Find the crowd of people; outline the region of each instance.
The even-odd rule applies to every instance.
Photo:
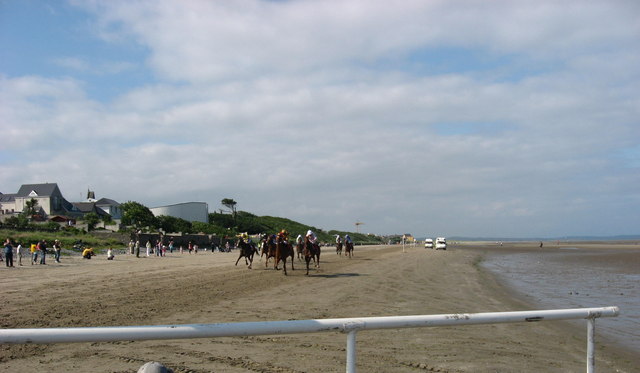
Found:
[[[0,256],[0,261],[4,261],[7,267],[14,267],[14,257],[18,266],[22,266],[23,258],[29,255],[31,265],[47,265],[46,261],[48,254],[53,254],[53,261],[60,263],[62,247],[59,240],[55,240],[50,244],[45,240],[41,240],[35,243],[31,243],[28,248],[20,242],[13,242],[8,238],[4,242],[3,256]],[[128,245],[128,253],[139,258],[141,248],[144,246],[146,257],[156,256],[163,257],[168,253],[178,252],[182,255],[185,251],[191,254],[193,253],[198,254],[199,246],[190,240],[186,247],[180,244],[177,248],[172,238],[166,242],[161,237],[153,243],[151,239],[146,241],[142,247],[140,240],[131,239]],[[301,234],[297,236],[296,243],[302,243],[306,236],[313,245],[318,244],[318,238],[313,231],[309,230],[304,236]],[[93,248],[89,247],[85,248],[81,246],[81,251],[83,259],[90,259],[96,255]],[[218,248],[219,251],[231,252],[232,246],[228,240],[223,247]],[[109,248],[106,254],[107,260],[113,260],[115,257],[114,250]],[[288,232],[283,230],[276,235],[285,235],[284,239],[288,241]],[[250,239],[245,232],[240,238],[250,242]],[[347,242],[351,242],[351,238],[346,234],[343,241]],[[341,242],[343,239],[337,236],[336,243]],[[216,249],[212,246],[211,250],[212,252]]]
[[[29,254],[31,265],[46,265],[47,254],[52,253],[55,262],[60,263],[61,253],[62,248],[59,240],[54,240],[50,247],[46,240],[41,240],[36,243],[31,243],[29,247]],[[13,242],[8,238],[5,240],[3,252],[4,257],[3,259],[7,267],[14,267],[14,257],[16,258],[18,266],[23,266],[22,260],[27,254],[27,248],[20,242]]]

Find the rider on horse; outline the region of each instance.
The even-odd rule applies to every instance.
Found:
[[[247,231],[239,235],[240,240],[241,240],[245,243],[250,244],[251,242],[250,236],[249,238]]]
[[[349,244],[352,243],[352,240],[348,234],[346,235],[345,236],[345,244]]]
[[[277,235],[277,238],[281,239],[285,244],[288,243],[288,238],[289,234],[286,230],[282,229]]]
[[[306,236],[313,245],[317,247],[319,246],[317,240],[318,242],[318,239],[314,232],[310,230],[308,230],[306,234]]]

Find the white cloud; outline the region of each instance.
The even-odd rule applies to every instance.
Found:
[[[2,187],[30,182],[57,181],[73,200],[88,184],[100,194],[119,200],[138,200],[151,206],[196,199],[206,200],[214,210],[222,198],[235,198],[243,209],[260,214],[284,216],[326,229],[352,229],[355,220],[365,220],[367,232],[384,233],[499,235],[587,234],[606,225],[613,235],[633,229],[631,223],[601,224],[595,214],[626,199],[638,207],[639,195],[627,185],[638,180],[634,169],[621,166],[620,148],[637,148],[640,137],[638,119],[638,26],[627,2],[588,3],[434,2],[373,3],[356,1],[226,2],[191,1],[79,2],[95,14],[99,35],[114,45],[131,37],[150,51],[146,64],[158,77],[103,103],[86,98],[86,83],[79,79],[35,76],[3,77],[0,87],[0,128],[9,136],[8,149],[21,155],[10,161],[0,161],[0,172],[8,177]],[[410,68],[408,57],[425,50],[453,66],[442,73]],[[469,61],[443,54],[443,47],[466,50]],[[86,66],[82,59],[71,58],[57,61],[78,71]],[[109,71],[134,71],[136,66],[123,62]],[[127,61],[126,56],[107,56],[106,61]],[[492,62],[481,68],[475,67],[484,57]]]

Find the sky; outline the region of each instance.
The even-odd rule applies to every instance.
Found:
[[[221,199],[234,198],[238,209],[260,215],[285,217],[320,229],[423,236],[521,237],[640,234],[640,1],[440,1],[302,0],[298,1],[120,0],[0,0],[0,193],[16,193],[22,184],[56,182],[68,201],[84,201],[88,189],[119,202],[136,201],[150,207],[193,201],[207,202],[211,212],[222,208]]]

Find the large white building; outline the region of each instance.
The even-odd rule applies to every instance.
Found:
[[[208,223],[208,204],[204,202],[187,202],[170,205],[151,208],[149,209],[156,217],[161,215],[179,218],[192,222],[196,221],[206,223]]]

